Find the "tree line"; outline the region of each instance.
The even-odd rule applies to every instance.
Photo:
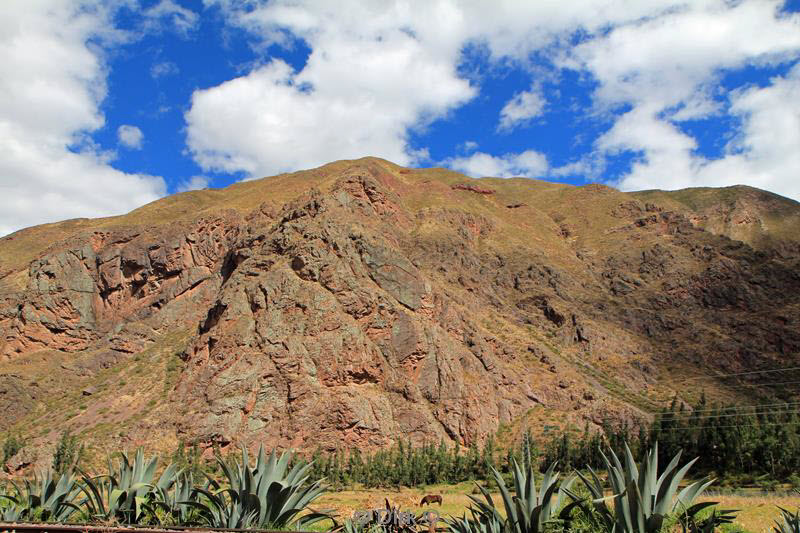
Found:
[[[529,429],[510,446],[502,447],[490,436],[481,448],[473,444],[466,449],[443,443],[412,446],[410,442],[399,441],[388,449],[366,454],[357,449],[327,453],[318,450],[311,456],[315,475],[324,476],[334,484],[344,486],[359,482],[367,487],[414,486],[430,484],[450,484],[473,480],[490,480],[492,467],[505,474],[510,473],[512,461],[534,465],[541,473],[556,460],[561,471],[588,467],[599,469],[605,465],[602,453],[610,449],[620,450],[627,443],[637,460],[658,442],[659,461],[665,464],[681,450],[684,458],[702,457],[694,471],[731,481],[769,485],[784,480],[800,487],[800,405],[795,403],[773,404],[744,408],[708,404],[704,396],[691,408],[676,400],[657,414],[652,423],[635,425],[604,422],[599,430],[588,427],[553,431],[535,438]]]
[[[652,423],[635,427],[623,424],[614,427],[606,421],[600,431],[589,431],[588,427],[581,433],[565,431],[547,438],[541,458],[540,468],[556,459],[563,470],[585,465],[600,469],[604,464],[600,450],[620,449],[624,442],[628,442],[635,457],[639,456],[658,442],[659,461],[666,461],[681,450],[685,458],[701,457],[694,471],[737,483],[773,485],[778,481],[788,481],[800,487],[800,402],[762,404],[750,407],[715,405],[710,404],[703,395],[697,404],[690,407],[676,400],[658,413]]]
[[[546,432],[535,438],[529,429],[508,446],[499,446],[497,437],[489,437],[481,447],[473,444],[465,448],[444,442],[415,445],[401,439],[389,448],[367,453],[356,448],[331,452],[319,450],[304,457],[296,455],[295,460],[312,462],[310,474],[315,479],[325,477],[335,488],[359,484],[368,487],[420,486],[434,484],[452,484],[473,480],[492,480],[492,467],[504,474],[510,474],[513,460],[542,471],[557,460],[560,471],[589,467],[596,469],[604,467],[603,451],[610,449],[620,450],[627,443],[636,458],[658,443],[659,461],[664,462],[682,450],[685,458],[703,457],[694,471],[740,483],[771,483],[789,481],[800,488],[800,421],[798,403],[770,404],[747,408],[710,405],[704,397],[692,409],[677,400],[657,414],[653,423],[636,425],[603,423],[599,430],[586,426],[578,431],[574,428]],[[201,476],[203,472],[216,473],[217,463],[204,460],[196,446],[181,444],[171,458],[173,462]],[[64,433],[53,458],[53,469],[57,473],[78,462],[84,450],[75,437]],[[9,434],[3,445],[3,461],[24,447],[24,440]]]

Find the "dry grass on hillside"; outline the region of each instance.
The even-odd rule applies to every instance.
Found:
[[[353,511],[384,508],[384,498],[388,498],[392,506],[399,506],[401,510],[419,513],[429,508],[419,506],[420,499],[427,494],[441,494],[443,498],[443,505],[433,505],[433,510],[438,511],[442,517],[463,515],[470,503],[468,496],[475,485],[468,483],[463,483],[456,485],[439,485],[426,488],[376,489],[356,489],[329,493],[317,502],[316,509],[335,509],[341,518],[352,516]],[[700,501],[718,501],[718,509],[739,509],[734,525],[726,527],[725,531],[745,531],[755,533],[766,533],[771,531],[775,520],[779,518],[780,513],[776,505],[794,511],[800,504],[800,496],[727,495],[704,498]],[[502,501],[499,494],[492,494],[496,502]]]

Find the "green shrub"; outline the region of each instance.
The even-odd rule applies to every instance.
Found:
[[[71,435],[69,431],[64,431],[61,435],[54,454],[52,465],[53,471],[57,474],[61,474],[77,467],[82,459],[84,451],[84,446],[79,441],[77,436]]]
[[[4,464],[23,449],[25,445],[25,443],[19,435],[10,434],[6,436],[3,444],[2,455],[2,464]]]

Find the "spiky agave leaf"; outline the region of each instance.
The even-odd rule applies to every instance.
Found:
[[[9,484],[14,488],[12,492],[7,484],[2,494],[0,494],[0,516],[4,522],[15,522],[20,521],[23,517],[26,507],[23,503],[24,499],[23,494],[18,485],[12,479]]]
[[[49,471],[42,478],[40,487],[41,497],[42,518],[47,521],[64,522],[68,521],[73,514],[80,509],[73,502],[76,496],[76,492],[77,481],[72,471],[68,470],[62,474],[57,482],[54,481]]]
[[[186,502],[194,502],[198,495],[194,490],[195,486],[194,478],[191,472],[180,471],[175,468],[170,474],[174,480],[171,485],[164,479],[168,472],[166,470],[154,487],[151,499],[144,505],[151,517],[159,518],[157,510],[161,510],[168,517],[172,524],[188,526],[200,525],[201,521],[197,515],[197,510]],[[209,484],[207,481],[207,489]]]
[[[480,500],[475,500],[476,506],[470,506],[469,510],[471,515],[470,519],[465,514],[461,517],[457,517],[445,518],[444,521],[451,533],[502,533],[506,532],[507,522],[505,519],[492,505],[488,505]]]
[[[775,525],[773,528],[774,533],[800,533],[800,509],[793,513],[779,506],[777,507],[781,512],[781,519],[775,521]]]
[[[707,508],[715,506],[719,502],[702,502],[678,512],[678,519],[681,524],[683,533],[713,533],[719,526],[733,522],[737,510],[721,510],[713,509],[711,515],[702,519],[698,518],[699,513]]]
[[[145,458],[143,449],[139,447],[131,459],[126,452],[122,452],[116,465],[109,457],[108,464],[108,474],[93,477],[83,474],[80,489],[85,496],[81,503],[91,517],[97,520],[118,522],[124,524],[138,524],[151,519],[155,520],[155,510],[163,501],[162,497],[174,483],[178,473],[178,467],[170,463],[156,481],[157,457]]]
[[[479,531],[484,532],[505,531],[521,533],[539,533],[544,531],[546,524],[560,517],[555,514],[563,504],[566,493],[558,483],[559,474],[555,471],[556,463],[552,464],[544,474],[537,490],[533,468],[529,465],[522,469],[515,459],[512,466],[513,484],[513,493],[507,486],[500,473],[496,469],[490,468],[502,500],[505,516],[499,511],[489,491],[478,483],[482,499],[469,495],[471,502],[469,510],[472,517],[453,518],[446,521],[451,531]],[[567,489],[572,485],[572,479],[563,485],[563,489]]]
[[[5,521],[32,520],[67,522],[76,512],[80,510],[74,502],[76,495],[76,479],[71,471],[64,472],[57,481],[53,478],[51,470],[35,473],[33,480],[24,480],[24,489],[12,482],[13,494],[5,494],[0,497],[0,501],[5,501],[5,505],[0,508],[0,513]]]
[[[209,526],[238,528],[249,527],[282,529],[298,525],[308,526],[321,520],[329,518],[329,514],[313,512],[302,514],[312,502],[325,492],[321,480],[308,483],[310,464],[296,464],[290,470],[291,454],[285,451],[278,456],[273,450],[268,457],[262,445],[257,455],[255,467],[250,467],[247,449],[242,447],[241,462],[235,461],[230,465],[218,457],[217,459],[228,487],[221,490],[216,482],[212,482],[210,490],[195,489],[204,501],[197,501],[192,505]]]
[[[601,451],[601,455],[605,464],[612,493],[612,497],[604,498],[604,487],[596,473],[590,469],[591,480],[581,473],[577,474],[591,495],[593,511],[600,517],[605,530],[617,533],[654,533],[660,530],[667,515],[680,512],[687,520],[695,516],[704,507],[691,505],[713,481],[704,479],[693,483],[677,493],[679,485],[697,458],[679,467],[681,451],[674,456],[662,473],[658,477],[658,443],[646,453],[640,466],[636,464],[631,451],[626,442],[622,462],[612,449],[608,456]],[[577,505],[590,520],[597,521],[585,504]],[[614,501],[613,511],[606,502],[610,499]]]

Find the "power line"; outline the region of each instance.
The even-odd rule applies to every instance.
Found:
[[[707,375],[691,377],[680,379],[680,381],[687,381],[701,379],[725,379],[731,377],[760,374],[800,370],[800,365],[795,367],[790,367],[774,369],[753,371],[735,373],[714,375]]]
[[[693,417],[691,414],[685,417],[679,418],[678,417],[672,418],[658,418],[657,421],[666,422],[678,422],[690,420],[697,420],[721,418],[741,416],[766,415],[769,414],[785,414],[800,413],[800,406],[796,406],[789,409],[781,410],[771,410],[752,412],[742,412],[714,415],[710,415]]]
[[[744,411],[752,409],[760,410],[763,409],[780,409],[797,405],[800,405],[800,400],[792,402],[760,403],[749,405],[732,405],[728,407],[720,407],[705,409],[693,409],[684,413],[667,412],[666,415],[686,416],[690,416],[696,413],[721,412],[732,411]]]
[[[680,428],[671,428],[666,432],[673,431],[690,431],[703,429],[707,429],[714,428],[712,429],[733,428],[756,427],[771,426],[780,425],[782,426],[787,424],[784,422],[778,422],[774,423],[768,423],[746,424],[741,424],[718,426],[710,425],[712,426],[699,426]]]
[[[741,385],[750,386],[764,386],[769,385],[774,386],[790,384],[795,384],[800,383],[800,379],[795,381],[773,382],[760,383],[756,384],[752,383],[745,383]]]
[[[763,403],[760,404],[744,405],[702,409],[694,409],[686,414],[687,416],[693,413],[712,412],[719,411],[723,412],[733,410],[760,409],[770,407],[779,407],[796,405],[800,405],[800,401],[795,401],[791,402]],[[666,414],[675,414],[670,412]]]

